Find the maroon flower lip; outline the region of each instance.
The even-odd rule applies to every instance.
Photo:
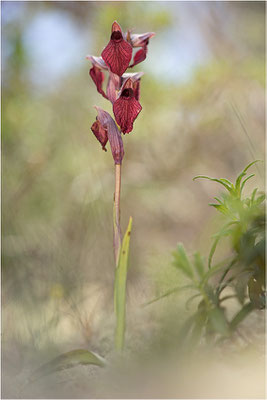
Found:
[[[122,88],[120,96],[113,105],[113,110],[116,121],[120,127],[123,133],[127,133],[131,132],[133,128],[133,124],[138,115],[142,109],[142,108],[139,102],[136,98],[137,92],[135,92],[136,88],[135,89],[133,80],[131,78],[127,79]]]
[[[102,52],[101,56],[111,71],[117,75],[121,76],[126,70],[129,66],[132,56],[132,47],[123,37],[121,28],[119,24],[115,21],[112,25],[112,32],[110,40],[108,44]]]

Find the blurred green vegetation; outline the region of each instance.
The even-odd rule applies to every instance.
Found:
[[[112,242],[113,161],[110,151],[104,154],[89,129],[95,118],[94,103],[110,112],[110,106],[96,91],[88,76],[89,64],[85,59],[86,53],[98,55],[108,40],[112,21],[117,19],[124,29],[133,27],[136,32],[155,31],[156,35],[149,45],[148,58],[155,60],[152,66],[147,60],[134,69],[146,71],[141,83],[141,103],[143,108],[131,134],[124,137],[125,155],[122,174],[122,230],[125,231],[129,216],[133,216],[128,293],[129,345],[134,347],[138,336],[149,335],[155,321],[162,321],[161,334],[168,335],[166,320],[173,318],[172,312],[166,317],[165,305],[140,311],[140,305],[171,286],[176,272],[170,271],[171,251],[179,241],[185,243],[189,252],[197,249],[207,256],[212,240],[206,240],[220,223],[206,204],[214,195],[214,187],[203,180],[197,185],[191,180],[195,175],[223,176],[233,179],[246,163],[254,159],[264,159],[265,100],[264,93],[265,85],[264,2],[157,3],[145,2],[22,2],[17,16],[12,16],[12,3],[5,2],[2,25],[3,71],[2,80],[2,325],[4,357],[7,373],[20,372],[31,362],[45,361],[57,351],[87,346],[103,353],[108,352],[113,339],[113,305],[112,300],[114,269]],[[90,44],[80,57],[83,62],[51,84],[46,76],[39,76],[42,87],[35,84],[31,77],[32,54],[25,40],[26,27],[39,15],[45,16],[49,13],[60,13],[73,22]],[[198,28],[209,54],[204,62],[195,65],[187,79],[183,81],[168,75],[168,57],[162,62],[161,52],[165,48],[177,57],[177,65],[183,62],[174,44],[179,42],[179,26],[182,21]],[[264,190],[263,166],[260,166],[252,186]],[[156,73],[157,60],[162,64],[162,75]],[[184,317],[182,304],[175,312]],[[15,348],[15,357],[10,356]],[[249,180],[247,190],[252,187]]]
[[[231,339],[232,335],[237,334],[240,323],[255,309],[264,309],[266,304],[265,249],[265,210],[264,205],[265,193],[257,193],[258,189],[254,189],[249,197],[243,197],[243,193],[246,183],[256,174],[247,174],[248,170],[258,162],[256,161],[249,164],[238,176],[234,184],[223,178],[212,178],[205,176],[198,176],[193,179],[203,178],[220,184],[227,190],[219,197],[215,197],[216,203],[209,204],[223,214],[220,230],[213,235],[214,240],[211,247],[207,260],[199,252],[195,252],[191,262],[181,242],[173,253],[174,260],[173,264],[187,280],[186,286],[177,285],[148,303],[148,305],[179,292],[193,291],[192,295],[185,295],[185,310],[193,309],[194,313],[189,316],[178,332],[174,332],[174,341],[180,340],[184,349],[189,350],[185,343],[192,349],[203,341],[209,344],[219,343]],[[217,249],[225,238],[230,238],[230,246],[224,250],[224,257],[214,264],[213,259]],[[238,303],[233,316],[233,306],[228,304],[230,299],[235,299]]]

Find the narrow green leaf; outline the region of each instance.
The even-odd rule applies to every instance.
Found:
[[[192,346],[194,346],[198,345],[199,341],[200,341],[203,330],[207,317],[207,316],[206,312],[200,311],[198,311],[195,316],[194,323],[191,334],[191,342]]]
[[[226,276],[231,269],[237,261],[237,258],[234,258],[225,269],[219,281],[217,286],[216,295],[219,296],[221,292],[221,288],[224,280]]]
[[[225,204],[221,201],[222,200],[217,197],[214,197],[214,199],[218,201],[221,205],[223,205]]]
[[[186,301],[185,308],[188,309],[191,302],[196,298],[202,296],[202,294],[200,293],[198,293],[192,296]]]
[[[251,198],[251,203],[253,203],[256,195],[257,190],[259,189],[257,188],[255,188],[252,193]]]
[[[209,270],[211,268],[211,264],[212,260],[214,254],[218,243],[221,237],[222,236],[217,236],[219,237],[216,237],[212,245],[208,258],[208,266]]]
[[[78,350],[73,350],[60,355],[49,362],[44,364],[39,368],[33,372],[28,381],[32,382],[47,375],[63,370],[74,367],[78,365],[93,365],[102,367],[105,366],[106,362],[102,357],[93,352],[87,350],[81,349],[76,349]]]
[[[228,183],[226,183],[224,179],[211,178],[207,176],[204,176],[200,175],[195,177],[194,176],[193,181],[200,178],[205,179],[207,179],[211,181],[214,181],[221,184],[222,185],[231,193],[233,192],[233,190],[232,183],[230,187]]]
[[[128,267],[129,248],[131,231],[132,225],[132,217],[130,217],[127,229],[122,242],[122,246],[121,246],[118,264],[115,273],[114,301],[116,317],[115,345],[118,350],[122,350],[124,346],[125,330],[126,299],[126,287]]]
[[[233,189],[234,189],[234,187],[232,183],[228,180],[224,178],[220,178],[220,181],[228,185]]]
[[[207,283],[206,282],[204,286],[203,284],[203,288],[205,292],[206,296],[213,304],[217,304],[218,300],[217,299],[216,293],[215,295],[214,290],[213,286],[212,286]]]
[[[143,308],[144,307],[151,304],[168,296],[174,293],[180,292],[187,289],[197,289],[196,286],[192,285],[187,285],[183,286],[180,286],[173,288],[169,290],[163,294],[143,304]]]
[[[237,178],[235,184],[236,191],[237,190],[241,189],[240,188],[241,181],[244,176],[245,176],[248,169],[253,165],[262,160],[256,160],[248,164],[245,168],[240,174]]]
[[[194,322],[195,318],[197,314],[198,313],[196,313],[192,315],[187,319],[186,320],[182,326],[179,332],[178,333],[178,343],[182,344],[188,339],[189,333],[191,329]]]
[[[222,308],[221,308],[215,307],[217,308],[214,308],[208,312],[208,316],[212,327],[217,333],[219,333],[224,336],[228,336],[230,332],[229,325],[226,319]]]
[[[259,198],[258,196],[254,202],[255,205],[259,205],[260,204],[264,201],[266,196],[265,195],[264,193],[263,195],[260,195]]]
[[[198,274],[200,278],[204,278],[203,277],[205,274],[205,267],[204,263],[203,258],[198,251],[194,255],[194,263]]]
[[[249,175],[246,179],[245,178],[241,185],[240,192],[241,195],[243,189],[245,185],[248,180],[255,176],[255,174],[253,174]]]
[[[235,330],[238,325],[249,315],[249,313],[253,311],[254,307],[252,303],[251,302],[244,305],[244,307],[234,316],[235,317],[231,320],[230,325],[231,330]]]
[[[222,227],[222,228],[219,232],[214,235],[215,239],[212,245],[208,258],[208,267],[211,268],[211,264],[213,256],[217,247],[218,243],[222,237],[223,237],[227,236],[232,233],[232,230],[226,229],[233,225],[238,223],[238,221],[231,221]]]
[[[178,268],[181,269],[184,273],[186,275],[191,279],[193,279],[193,268],[186,254],[183,244],[179,243],[181,244],[178,244],[177,249],[173,254],[175,259],[174,261],[174,265]]]
[[[214,203],[209,203],[209,206],[211,206],[215,208],[220,212],[225,215],[228,215],[229,213],[228,208],[227,210],[227,206],[226,208],[225,205],[218,204]]]
[[[210,268],[205,274],[203,278],[200,283],[200,284],[202,287],[207,283],[209,279],[219,271],[221,270],[225,263],[225,260]]]
[[[224,205],[213,203],[209,203],[208,205],[217,209],[222,212],[225,211],[223,212],[227,211],[226,207]]]

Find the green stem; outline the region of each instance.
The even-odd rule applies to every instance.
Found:
[[[121,229],[120,224],[120,200],[121,178],[121,165],[119,164],[115,164],[115,187],[114,198],[113,219],[113,238],[114,254],[116,267],[117,267],[119,259],[120,250],[122,241]]]

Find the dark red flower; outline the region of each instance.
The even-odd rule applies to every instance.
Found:
[[[97,91],[104,97],[108,99],[107,95],[105,93],[102,88],[103,83],[105,78],[103,73],[99,68],[94,65],[93,66],[90,70],[89,73],[97,88]]]
[[[115,164],[121,164],[124,156],[124,152],[123,143],[121,136],[121,135],[115,122],[108,112],[105,111],[99,107],[95,106],[96,109],[98,113],[97,121],[99,121],[102,127],[106,130],[111,149],[112,154]]]
[[[101,144],[104,151],[107,151],[105,147],[106,143],[107,143],[108,139],[107,129],[104,128],[98,119],[93,123],[93,124],[91,127],[92,132],[93,132],[97,139]]]
[[[122,31],[120,25],[115,21],[112,25],[112,32],[110,40],[108,44],[102,52],[102,57],[105,62],[113,73],[120,76],[124,73],[129,66],[131,60],[132,54],[132,47],[123,37]]]
[[[121,91],[120,96],[113,105],[113,110],[116,121],[120,127],[123,133],[128,133],[132,131],[133,127],[133,123],[136,118],[142,109],[142,108],[139,102],[136,98],[136,95],[138,98],[138,88],[134,88],[134,81],[130,78],[128,78],[122,87]]]

